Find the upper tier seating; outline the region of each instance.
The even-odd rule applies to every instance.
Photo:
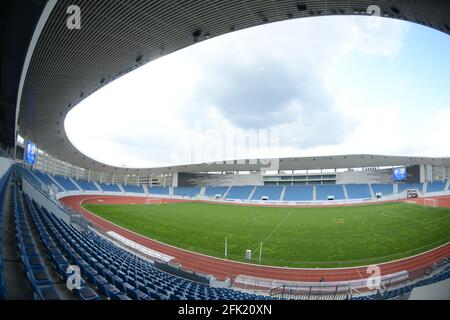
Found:
[[[215,196],[220,194],[223,198],[229,187],[225,186],[223,187],[206,187],[205,189],[205,193],[204,195],[208,197],[215,197]]]
[[[226,199],[245,200],[247,200],[250,196],[250,195],[254,188],[254,186],[232,186],[229,191],[226,197]]]
[[[280,200],[283,189],[283,186],[257,186],[251,200],[261,200],[262,197],[267,196],[269,201],[276,201]]]
[[[429,183],[427,184],[427,188],[426,192],[440,192],[444,191],[447,181],[433,181],[435,182]]]
[[[153,187],[148,187],[148,191],[150,194],[159,195],[169,195],[170,193],[169,188],[160,186],[151,186]]]
[[[312,201],[313,199],[313,186],[307,186],[299,185],[297,186],[286,186],[285,192],[283,200],[286,201]]]
[[[6,200],[7,185],[9,180],[11,170],[8,170],[0,179],[0,300],[7,299],[7,291],[6,284],[3,273],[3,233],[4,215]]]
[[[94,183],[83,179],[78,179],[80,180],[76,180],[76,182],[83,190],[88,191],[100,191]]]
[[[347,191],[348,197],[350,199],[365,199],[370,198],[372,197],[369,186],[368,184],[346,184],[345,187]]]
[[[118,247],[108,240],[93,233],[82,233],[75,228],[66,224],[43,208],[35,204],[35,219],[41,221],[50,242],[55,244],[54,248],[64,256],[65,261],[80,266],[83,279],[97,289],[99,293],[113,299],[165,299],[178,300],[182,299],[197,300],[208,300],[212,299],[227,300],[253,300],[268,299],[270,298],[223,288],[212,288],[206,285],[190,281],[162,271],[158,269],[150,262],[141,258],[130,252]]]
[[[345,199],[345,196],[344,191],[342,185],[316,185],[316,200],[328,200],[328,196],[333,195],[335,200],[341,200]]]
[[[391,184],[371,184],[372,189],[374,193],[374,195],[375,197],[377,193],[381,193],[384,196],[392,195],[394,191],[393,189],[393,185]]]
[[[125,192],[136,193],[145,193],[145,192],[142,185],[141,186],[133,185],[122,185],[122,186],[125,191]]]
[[[174,187],[173,190],[173,195],[176,196],[190,197],[191,198],[195,197],[200,194],[201,188],[199,187]]]
[[[99,183],[100,188],[104,191],[107,192],[121,192],[121,191],[117,184],[111,184],[103,183]]]
[[[55,175],[55,180],[67,191],[79,191],[79,189],[74,185],[72,181],[68,178],[62,177],[64,176]]]
[[[415,189],[419,191],[420,192],[422,192],[423,188],[423,184],[421,183],[407,183],[403,184],[399,184],[398,187],[398,191],[399,193],[403,192],[407,190]]]
[[[58,192],[61,191],[57,185],[55,183],[48,175],[47,173],[42,173],[41,171],[37,170],[32,170],[33,174],[43,183],[50,187],[51,186],[53,186],[58,189]]]

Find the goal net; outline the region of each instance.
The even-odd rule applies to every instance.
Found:
[[[162,199],[158,198],[145,198],[145,205],[158,205],[162,203]]]
[[[423,199],[423,205],[427,207],[438,207],[438,199],[433,199],[429,198],[431,199]]]

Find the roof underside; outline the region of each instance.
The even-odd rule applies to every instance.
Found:
[[[19,132],[23,137],[31,139],[42,149],[62,160],[81,167],[97,171],[123,173],[150,173],[149,169],[126,169],[104,165],[80,153],[69,141],[64,130],[64,120],[67,113],[82,100],[111,81],[155,59],[204,40],[237,30],[272,22],[296,18],[323,15],[365,15],[367,8],[374,2],[361,0],[337,1],[256,0],[252,1],[230,0],[225,1],[213,0],[204,1],[192,0],[141,1],[137,0],[60,0],[53,9],[37,43],[27,72],[20,101]],[[432,0],[425,2],[421,0],[376,1],[383,16],[416,22],[450,34],[450,6],[448,1]],[[219,171],[234,170],[234,165],[201,167],[198,165],[153,169],[152,173],[172,171]],[[68,5],[78,5],[81,9],[81,30],[69,30],[66,26]],[[295,163],[294,159],[282,159],[279,169]],[[254,170],[246,165],[242,170]],[[449,160],[440,159],[441,163]]]

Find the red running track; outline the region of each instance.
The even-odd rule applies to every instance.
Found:
[[[80,213],[100,228],[106,231],[113,231],[135,242],[152,249],[174,257],[174,260],[182,265],[183,269],[213,275],[220,281],[230,277],[232,281],[239,275],[243,275],[268,279],[290,281],[318,282],[323,276],[328,282],[337,281],[347,281],[364,279],[370,276],[367,272],[367,267],[338,268],[334,269],[321,269],[285,268],[255,265],[216,258],[174,247],[148,238],[123,228],[93,214],[81,207],[81,203],[126,204],[144,204],[146,199],[142,197],[120,196],[81,195],[61,198],[60,202]],[[380,264],[381,274],[386,275],[402,271],[412,271],[430,266],[444,258],[450,256],[450,242],[445,245],[422,254],[401,260]],[[450,197],[440,197],[439,205],[450,207]],[[163,202],[182,202],[186,200],[168,199],[162,199]],[[422,199],[415,199],[416,202],[421,203]]]

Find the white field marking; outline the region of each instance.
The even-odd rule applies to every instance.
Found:
[[[385,213],[386,212],[394,214],[392,211],[384,210],[383,210],[382,214],[389,217],[397,217],[401,218],[408,219],[417,223],[424,225],[426,225],[440,221],[445,220],[450,217],[450,215],[446,215],[442,217],[438,217],[437,219],[432,219],[425,221],[427,222],[420,221],[410,217],[402,216],[404,215],[392,216]],[[418,208],[412,207],[410,208],[414,208],[416,210],[421,210]]]
[[[262,242],[263,244],[271,238],[271,237],[279,228],[287,219],[291,214],[293,212],[293,208],[290,209],[288,213],[283,219],[274,229]]]
[[[406,217],[402,215],[394,215],[396,214],[392,212],[387,210],[382,210],[382,215],[392,218],[401,218],[405,219],[410,220],[419,224],[424,225],[427,223],[414,219],[415,218]],[[394,214],[393,216],[386,213],[389,213]]]

